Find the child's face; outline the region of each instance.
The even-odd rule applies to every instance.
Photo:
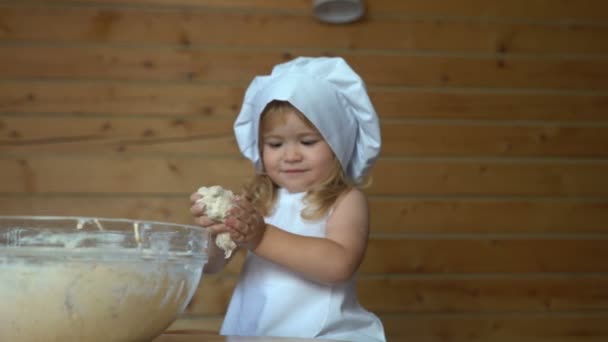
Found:
[[[265,172],[275,183],[291,192],[304,192],[328,178],[331,173],[334,162],[333,151],[315,128],[299,117],[299,113],[294,109],[289,108],[282,111],[269,112],[264,117],[262,124],[262,155]]]

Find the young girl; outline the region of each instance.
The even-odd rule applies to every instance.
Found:
[[[201,197],[195,193],[191,197],[193,205],[191,209],[197,223],[208,228],[213,234],[228,232],[237,245],[249,251],[241,275],[230,302],[221,332],[225,335],[302,337],[364,342],[385,340],[383,326],[377,317],[360,306],[356,297],[355,274],[365,254],[369,228],[368,207],[365,194],[357,187],[363,183],[380,150],[380,135],[378,119],[361,79],[341,58],[300,58],[275,66],[271,75],[256,77],[246,92],[243,107],[235,123],[235,134],[241,151],[256,167],[257,175],[247,186],[224,222],[215,222],[204,215],[204,209],[194,203]],[[211,273],[221,270],[226,262],[221,251],[214,249],[204,272]]]

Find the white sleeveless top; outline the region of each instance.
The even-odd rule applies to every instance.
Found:
[[[245,261],[239,282],[235,289],[226,314],[221,331],[222,335],[293,337],[308,338],[320,338],[349,341],[366,342],[385,341],[383,326],[377,316],[361,307],[356,296],[355,276],[340,284],[327,285],[309,280],[281,266],[261,258],[249,252]],[[305,205],[302,200],[305,193],[292,194],[281,188],[274,213],[265,219],[267,223],[289,232],[305,236],[324,237],[327,218],[314,222],[302,220],[300,214]]]

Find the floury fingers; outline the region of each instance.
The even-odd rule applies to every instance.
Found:
[[[205,205],[205,212],[208,217],[215,220],[223,221],[226,217],[227,213],[231,207],[235,196],[232,191],[222,188],[221,186],[215,185],[216,186],[205,187],[201,187],[196,191],[203,197],[195,202]],[[224,251],[226,259],[230,257],[237,246],[235,242],[231,238],[229,232],[224,232],[219,234],[218,234],[215,240],[216,245]]]

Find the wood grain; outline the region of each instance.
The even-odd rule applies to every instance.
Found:
[[[463,342],[472,340],[502,342],[523,341],[546,341],[557,342],[604,341],[608,336],[608,330],[605,325],[608,314],[603,312],[575,313],[536,313],[528,314],[524,313],[514,314],[489,313],[473,314],[452,313],[440,314],[383,314],[379,315],[384,325],[388,341],[406,339],[424,342],[445,341]],[[184,315],[166,330],[170,333],[191,330],[207,332],[218,332],[224,316],[202,315]]]
[[[525,313],[511,314],[445,314],[381,315],[389,340],[397,340],[406,339],[424,342],[441,341],[447,340],[457,342],[472,341],[490,341],[497,342],[530,341],[558,342],[603,341],[608,337],[608,330],[605,325],[608,314],[604,312],[575,312],[577,313],[537,314],[529,314]]]
[[[370,205],[372,234],[417,234],[430,237],[440,237],[444,234],[477,234],[480,239],[489,234],[497,234],[505,236],[544,236],[548,239],[552,236],[571,237],[608,233],[608,199],[572,198],[481,198],[451,197],[437,198],[397,196],[393,197],[370,196]],[[90,193],[24,194],[0,193],[0,215],[42,215],[95,216],[176,222],[183,224],[193,223],[189,210],[188,192],[178,194],[167,195],[155,194],[132,194],[118,193],[106,194]]]
[[[576,53],[605,54],[608,50],[605,39],[607,28],[601,25],[579,23],[568,25],[558,23],[494,20],[459,20],[451,15],[445,17],[411,16],[371,16],[357,25],[346,26],[338,30],[331,30],[325,25],[319,24],[308,12],[279,11],[275,12],[259,11],[252,15],[246,11],[226,11],[205,7],[195,10],[188,8],[161,8],[147,9],[141,6],[126,8],[122,7],[40,6],[6,5],[2,7],[4,29],[0,31],[0,39],[13,41],[105,43],[167,44],[172,45],[210,45],[272,47],[295,47],[330,49],[387,49],[399,51],[445,51],[499,53]],[[292,32],[307,32],[294,42]],[[605,6],[597,4],[598,9],[605,10]],[[56,25],[59,20],[63,25]]]
[[[31,117],[0,117],[0,134],[6,132],[8,139],[0,139],[0,152],[11,151],[25,153],[31,152],[70,153],[93,153],[108,154],[125,152],[148,153],[169,153],[173,155],[187,154],[192,155],[209,155],[224,156],[229,155],[236,157],[240,155],[232,128],[232,121],[224,120],[205,120],[173,118],[148,118],[144,120],[137,118],[117,118]]]
[[[576,89],[608,88],[608,59],[581,57],[555,58],[492,56],[412,55],[404,54],[376,54],[368,53],[307,51],[290,49],[281,51],[263,49],[255,50],[211,47],[207,48],[155,48],[131,46],[92,46],[85,49],[70,45],[0,45],[0,73],[9,78],[26,78],[24,77],[145,81],[214,82],[233,82],[248,83],[257,75],[269,73],[272,65],[292,59],[295,55],[341,55],[370,85],[390,86],[525,88]]]
[[[475,20],[480,18],[495,19],[527,19],[551,21],[558,21],[566,19],[580,21],[600,21],[608,19],[605,2],[601,0],[564,0],[557,2],[550,0],[537,0],[533,1],[513,0],[508,2],[498,1],[470,0],[454,2],[430,2],[423,0],[412,0],[405,2],[397,0],[373,0],[365,3],[369,16],[415,17],[420,16],[445,17],[466,17],[470,20]],[[137,6],[145,5],[149,7],[155,6],[182,7],[189,9],[206,9],[213,8],[226,10],[231,9],[254,11],[282,12],[287,11],[309,14],[312,8],[309,0],[293,0],[289,1],[279,0],[69,0],[52,0],[53,3],[75,3],[95,5],[105,5],[112,4],[116,5]],[[14,2],[39,3],[41,0],[13,0]]]
[[[174,118],[191,117],[234,119],[238,113],[247,84],[237,85],[216,83],[212,84],[165,83],[159,82],[147,83],[91,80],[0,80],[0,113],[53,115],[75,114],[82,116],[165,116]],[[593,121],[601,123],[608,121],[608,92],[589,91],[585,92],[569,92],[557,91],[533,92],[529,90],[516,90],[464,89],[409,87],[369,87],[369,93],[380,116],[384,119],[463,120],[479,119],[484,120],[541,120],[548,123],[556,121]]]
[[[359,271],[365,275],[418,275],[425,274],[437,276],[459,274],[473,274],[498,275],[508,278],[526,277],[538,273],[560,273],[565,274],[588,273],[605,273],[608,269],[608,262],[601,261],[608,255],[608,239],[602,236],[586,237],[578,237],[574,234],[568,237],[551,238],[550,236],[531,237],[525,235],[517,237],[507,236],[492,236],[486,237],[455,234],[446,236],[393,236],[389,238],[372,236],[369,241],[367,252]],[[239,274],[246,255],[240,251],[226,270],[226,274]]]
[[[80,153],[87,152],[108,153],[117,152],[186,154],[191,155],[229,155],[236,157],[240,155],[233,133],[232,120],[151,117],[147,118],[105,118],[69,116],[55,117],[45,116],[26,116],[0,117],[0,151],[19,153],[45,152],[54,153]],[[382,157],[438,156],[443,157],[476,157],[483,156],[604,157],[608,156],[608,125],[589,124],[525,123],[497,124],[491,123],[444,123],[411,121],[413,122],[386,122],[381,125],[382,139]]]
[[[66,157],[49,155],[19,157],[7,156],[2,159],[0,192],[27,193],[110,193],[114,192],[139,193],[189,193],[200,184],[220,184],[231,189],[239,189],[243,183],[253,175],[251,163],[243,158],[210,158],[206,159],[127,155],[123,157],[82,155]],[[468,160],[380,159],[371,174],[384,176],[375,178],[368,192],[373,195],[434,196],[606,196],[608,192],[608,180],[602,176],[608,173],[608,161],[591,161]]]
[[[255,75],[268,73],[273,65],[300,55],[343,55],[363,77],[382,122],[383,148],[370,188],[371,232],[369,246],[361,271],[358,293],[361,304],[381,316],[389,341],[598,342],[608,340],[608,224],[608,58],[608,3],[602,0],[423,1],[369,0],[364,20],[345,26],[324,25],[312,17],[310,0],[9,0],[0,3],[0,215],[63,215],[117,217],[191,224],[188,194],[203,184],[220,184],[236,191],[254,170],[239,154],[230,127],[240,108],[245,89]],[[222,275],[205,276],[187,311],[170,329],[218,330],[245,256],[241,250]]]
[[[358,292],[362,305],[370,310],[379,314],[388,314],[407,313],[411,314],[432,313],[494,313],[498,312],[516,314],[524,312],[531,313],[584,312],[600,311],[606,307],[606,291],[608,279],[605,275],[539,275],[513,277],[509,276],[495,276],[485,277],[466,275],[449,277],[433,276],[411,277],[361,277],[359,281]],[[224,312],[236,280],[234,276],[205,276],[202,280],[198,291],[186,310],[186,314],[205,315],[216,315]]]

